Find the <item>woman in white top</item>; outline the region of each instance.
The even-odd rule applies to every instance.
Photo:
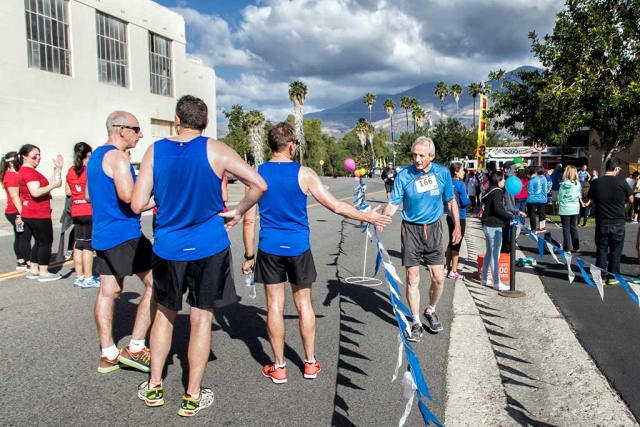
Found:
[[[476,188],[478,184],[478,179],[477,181],[476,175],[474,171],[470,171],[467,179],[466,184],[468,196],[471,202],[470,210],[473,211],[477,204],[477,193]]]

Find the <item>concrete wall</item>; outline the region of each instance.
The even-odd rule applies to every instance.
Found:
[[[0,153],[16,150],[24,143],[31,143],[40,147],[42,154],[41,172],[48,176],[52,168],[51,160],[55,154],[62,154],[65,159],[65,171],[70,166],[73,146],[77,141],[84,141],[95,147],[107,140],[105,121],[109,113],[115,110],[125,110],[134,114],[139,120],[144,137],[132,154],[132,161],[140,161],[146,149],[153,140],[151,136],[151,119],[173,121],[176,100],[185,93],[203,98],[209,107],[209,126],[205,134],[216,137],[215,70],[186,59],[185,23],[181,16],[149,0],[70,0],[69,5],[69,20],[72,70],[71,77],[28,67],[26,25],[24,0],[2,0],[0,4],[0,26],[6,36],[0,48]],[[96,9],[127,22],[127,37],[129,53],[129,87],[125,88],[99,82],[97,53]],[[150,94],[149,54],[149,31],[172,40],[174,97]],[[62,190],[58,190],[53,194],[62,194]]]

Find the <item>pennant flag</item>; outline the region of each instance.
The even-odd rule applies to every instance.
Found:
[[[594,281],[597,286],[599,292],[602,300],[603,300],[604,295],[604,288],[603,286],[601,274],[602,270],[594,265],[592,263],[590,266],[590,271]]]
[[[539,254],[541,261],[544,260],[544,256],[545,244],[546,243],[544,239],[540,238],[539,237],[537,241],[538,245],[538,248]]]
[[[637,293],[634,288],[634,292],[629,291],[629,285],[626,279],[622,276],[618,274],[613,274],[617,281],[618,280],[625,291],[630,297],[634,302],[639,303],[639,300],[637,294],[639,293]],[[632,286],[632,290],[635,286],[636,287],[640,290],[640,286],[639,286],[635,284],[631,284]]]
[[[628,283],[629,286],[637,296],[638,297],[640,297],[640,285],[633,283]],[[640,307],[640,302],[639,305]]]
[[[379,268],[382,262],[382,255],[380,251],[378,251],[376,258],[376,260],[374,272],[373,276],[375,277],[377,274],[379,270]]]
[[[573,282],[575,278],[575,274],[573,273],[571,268],[572,254],[563,251],[562,254],[564,257],[567,264],[568,272],[569,283]]]
[[[415,383],[419,390],[421,394],[428,398],[429,400],[433,400],[430,394],[423,375],[418,359],[411,349],[405,347],[405,352],[407,356],[409,362],[409,366]]]
[[[397,379],[399,371],[399,369],[402,365],[403,359],[403,352],[404,342],[402,338],[402,332],[399,332],[398,337],[399,346],[398,351],[398,355],[396,367],[392,377],[392,382],[393,382]]]
[[[385,262],[384,265],[385,270],[390,276],[393,280],[397,290],[399,291],[397,288],[398,284],[402,284],[402,282],[398,275],[396,270],[394,266],[389,262],[389,263]]]
[[[411,373],[408,371],[406,371],[400,383],[403,385],[403,395],[408,401],[403,415],[399,422],[399,427],[402,427],[405,423],[410,413],[412,408],[413,402],[417,388],[412,377]]]
[[[439,427],[444,427],[444,426],[427,407],[422,400],[419,391],[418,394],[418,402],[419,408],[426,426],[428,426],[431,421]]]
[[[411,332],[411,327],[406,317],[397,307],[393,307],[394,312],[396,319],[398,322],[399,327],[408,334],[412,333]],[[407,340],[407,345],[410,345]],[[405,338],[406,340],[406,336],[405,334]]]
[[[529,235],[532,240],[536,243],[538,242],[538,238],[529,228],[525,228],[526,233]]]
[[[556,255],[553,245],[547,241],[545,241],[547,249],[551,254],[554,259],[557,263],[562,264],[562,263],[558,258]]]
[[[410,317],[412,316],[410,309],[397,297],[393,294],[391,298],[392,306],[395,308],[399,309],[405,316]]]
[[[591,280],[589,276],[586,272],[584,268],[585,262],[581,259],[576,257],[576,261],[581,272],[583,277],[588,285],[595,288],[596,286]]]

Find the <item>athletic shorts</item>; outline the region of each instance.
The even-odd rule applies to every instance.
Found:
[[[384,186],[385,184],[385,189],[387,193],[390,193],[391,192],[393,188],[393,184],[386,184],[385,182]]]
[[[82,216],[73,217],[73,219],[75,238],[74,249],[81,250],[86,250],[93,251],[92,244],[92,215]]]
[[[218,253],[203,259],[191,261],[174,261],[166,260],[154,253],[152,266],[153,276],[153,293],[156,302],[170,310],[180,311],[182,307],[183,294],[188,292],[186,302],[192,307],[203,309],[210,309],[217,308],[237,302],[238,298],[236,294],[233,273],[231,251],[228,247]]]
[[[464,236],[466,225],[466,219],[459,219],[460,223],[461,235],[462,239],[458,244],[454,245],[452,243],[452,239],[454,228],[454,222],[452,216],[447,216],[447,222],[449,234],[449,241],[448,248],[455,252],[459,252],[461,247],[462,240]]]
[[[125,242],[113,248],[106,250],[96,250],[96,256],[94,260],[94,268],[96,273],[102,275],[110,275],[118,277],[125,277],[151,270],[152,244],[143,234],[140,238],[132,239]]]
[[[401,227],[401,251],[402,265],[408,267],[419,266],[424,261],[427,266],[444,266],[444,251],[442,243],[442,236],[443,232],[440,220],[431,224],[416,224],[403,221]]]
[[[552,190],[551,193],[551,201],[556,202],[558,201],[559,191],[560,190]]]
[[[258,249],[255,265],[255,281],[259,283],[268,284],[277,284],[287,282],[300,286],[309,285],[316,281],[317,275],[311,249],[300,255],[291,257],[272,255]]]

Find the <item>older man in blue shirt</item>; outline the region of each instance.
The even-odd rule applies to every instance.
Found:
[[[402,265],[406,267],[407,298],[413,319],[411,334],[407,337],[410,341],[419,342],[423,332],[419,316],[420,295],[419,291],[420,277],[420,264],[424,260],[431,276],[431,286],[429,292],[429,304],[423,313],[432,332],[440,332],[443,328],[435,312],[436,305],[442,295],[444,283],[444,248],[442,242],[443,229],[440,220],[444,211],[444,203],[446,203],[454,221],[453,244],[460,242],[461,236],[458,205],[455,201],[452,179],[448,169],[444,166],[432,162],[435,157],[435,145],[431,139],[421,135],[415,141],[412,147],[413,164],[399,173],[394,184],[389,202],[382,213],[391,216],[398,210],[400,204],[403,204],[402,214],[401,249]]]

